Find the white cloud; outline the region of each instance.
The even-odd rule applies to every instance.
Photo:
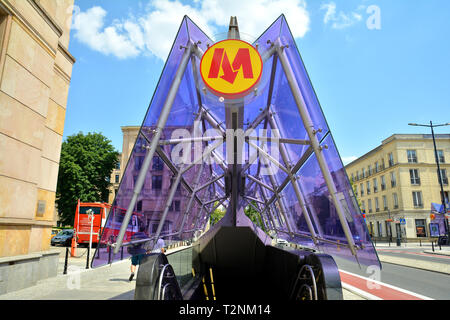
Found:
[[[142,13],[136,17],[130,16],[124,17],[105,26],[105,18],[108,14],[103,8],[96,6],[85,11],[74,14],[74,21],[73,26],[75,38],[92,49],[107,55],[113,55],[121,59],[130,58],[142,55],[153,55],[163,60],[166,59],[182,19],[184,15],[188,15],[199,27],[209,35],[213,36],[220,32],[227,32],[230,16],[237,16],[241,32],[255,38],[259,36],[280,14],[284,13],[290,25],[292,32],[295,38],[303,37],[309,30],[310,19],[305,0],[230,0],[226,1],[214,0],[194,1],[192,5],[186,5],[177,0],[172,1],[162,0],[151,0],[145,7]]]
[[[81,12],[75,15],[74,20],[73,27],[76,31],[75,36],[76,39],[84,43],[94,50],[107,55],[112,54],[122,59],[137,56],[140,52],[138,45],[131,40],[129,31],[124,32],[122,26],[118,24],[114,24],[105,28],[104,27],[104,19],[107,13],[103,8],[95,6],[89,9],[85,12]]]
[[[351,12],[347,14],[342,11],[341,10],[338,14],[336,10],[336,4],[333,2],[329,2],[331,3],[321,5],[321,10],[326,10],[324,17],[324,23],[327,24],[330,22],[332,23],[331,26],[334,29],[344,29],[349,27],[353,25],[362,20],[362,16],[359,12],[364,9],[364,6],[358,6],[357,10]]]

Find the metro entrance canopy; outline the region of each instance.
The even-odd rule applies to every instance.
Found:
[[[294,40],[283,14],[252,44],[240,41],[237,21],[232,18],[228,38],[234,40],[233,45],[214,41],[198,28],[188,17],[184,18],[161,76],[127,165],[92,264],[96,267],[130,257],[128,250],[121,250],[141,242],[151,247],[160,238],[169,241],[195,239],[206,227],[211,213],[221,205],[227,210],[221,226],[249,226],[263,243],[268,244],[271,239],[242,213],[249,205],[258,212],[265,230],[271,235],[305,247],[314,248],[331,255],[352,259],[363,265],[380,265],[355,197],[325,118]],[[138,229],[141,237],[135,238]]]

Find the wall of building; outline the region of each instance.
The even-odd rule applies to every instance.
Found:
[[[68,51],[73,0],[0,0],[0,148],[0,257],[11,257],[43,252],[50,250],[50,236],[52,227],[55,221],[55,196],[68,93],[73,65],[75,60]]]
[[[429,236],[430,213],[431,203],[441,203],[441,191],[437,173],[437,169],[434,152],[434,147],[431,135],[393,135],[382,142],[380,146],[346,166],[347,173],[352,181],[363,211],[365,208],[366,218],[369,228],[372,222],[374,236],[378,238],[380,234],[378,226],[381,222],[381,237],[386,237],[390,234],[385,220],[394,219],[391,225],[393,237],[397,237],[397,227],[395,223],[401,218],[406,220],[406,225],[401,225],[402,237],[417,239],[416,220],[425,220],[426,236]],[[444,151],[445,163],[440,163],[441,169],[445,170],[448,178],[450,167],[450,134],[436,135],[437,149]],[[374,172],[369,176],[363,178],[361,175],[363,167],[367,175],[369,165],[374,169],[376,161],[382,166],[384,160],[385,165],[378,172]],[[411,184],[410,172],[413,168],[419,171],[420,184],[416,185]],[[413,192],[421,192],[422,206],[414,206],[413,199]],[[417,163],[408,162],[407,150],[416,150]],[[381,189],[381,176],[385,176],[386,186],[385,190]],[[391,173],[395,173],[396,185],[392,188],[391,181]],[[378,192],[374,192],[374,179],[378,180]],[[367,181],[370,181],[371,194],[367,195]],[[389,164],[389,153],[392,153],[394,161],[392,165]],[[394,193],[398,198],[398,207],[394,207]],[[372,205],[372,212],[369,212],[368,202],[370,198]],[[379,202],[379,211],[375,207],[375,197]],[[383,195],[387,200],[387,209],[384,208]],[[445,192],[449,192],[449,184],[443,186]],[[365,194],[361,195],[361,184],[363,184]],[[360,179],[356,178],[359,171]]]

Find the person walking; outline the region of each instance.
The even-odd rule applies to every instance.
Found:
[[[130,269],[131,273],[128,281],[132,281],[135,275],[136,270],[138,265],[140,264],[143,257],[147,254],[147,250],[144,247],[144,242],[140,242],[142,243],[132,244],[132,245],[128,247],[128,251],[131,255],[131,265]],[[139,232],[135,233],[131,238],[131,241],[139,240],[143,240],[149,237],[145,234],[145,226],[142,224],[140,224]]]

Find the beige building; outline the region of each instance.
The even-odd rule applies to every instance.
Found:
[[[56,274],[57,256],[50,252],[50,234],[55,221],[55,196],[68,93],[72,69],[75,60],[68,51],[70,29],[72,16],[73,0],[0,0],[0,293],[16,290],[34,283],[38,280]]]
[[[145,148],[131,156],[134,145],[146,145],[142,138],[138,138],[140,126],[122,126],[123,140],[122,152],[120,158],[120,168],[116,168],[111,175],[111,185],[110,190],[109,203],[112,204],[119,188],[120,183],[123,185],[120,191],[122,195],[115,205],[125,209],[133,193],[135,183],[145,156]],[[172,172],[159,157],[155,156],[152,161],[149,174],[147,176],[135,209],[138,213],[142,214],[142,218],[149,227],[151,232],[155,232],[165,205],[165,201],[162,201],[164,195],[168,195],[172,182]],[[180,185],[176,192],[163,228],[163,232],[170,233],[176,226],[176,222],[182,213],[183,208],[185,208],[189,198],[186,190]],[[174,129],[178,129],[180,127],[168,127],[163,130],[163,137],[170,137]],[[194,171],[192,170],[184,175],[187,180],[192,182]],[[167,145],[162,147],[167,154],[171,154],[171,146]],[[209,177],[206,169],[202,175],[204,182]],[[126,169],[129,172],[127,178],[122,181],[122,177]],[[186,224],[195,222],[187,220]]]
[[[113,170],[111,174],[110,181],[111,184],[109,188],[109,193],[108,202],[110,205],[114,201],[115,195],[116,195],[120,184],[121,174],[122,154],[119,154],[118,161],[119,159],[119,161],[116,166]]]
[[[361,210],[366,213],[366,218],[369,230],[375,239],[387,239],[391,234],[395,239],[400,233],[402,238],[413,239],[429,238],[429,228],[431,208],[431,203],[442,203],[442,195],[438,178],[433,142],[431,134],[395,134],[383,141],[381,145],[349,164],[345,168],[349,177],[353,183],[355,193],[361,205]],[[448,200],[449,190],[448,176],[450,168],[450,134],[435,134],[441,172],[444,184],[444,195]],[[397,223],[403,218],[407,224]]]

